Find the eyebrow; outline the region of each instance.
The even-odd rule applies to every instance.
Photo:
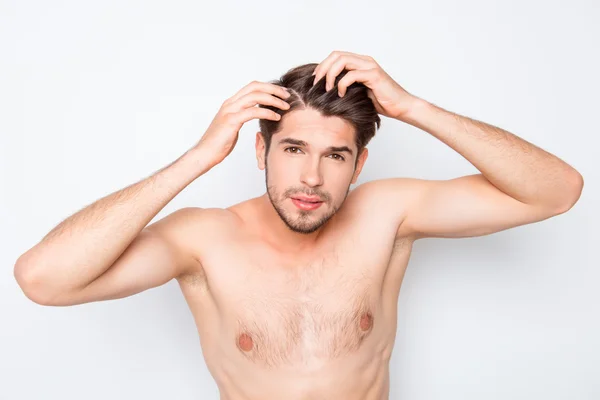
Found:
[[[286,143],[299,146],[309,147],[308,143],[302,140],[295,139],[291,138],[284,138],[279,141],[279,144],[283,144]],[[353,155],[353,152],[349,147],[345,146],[331,146],[326,149],[327,151],[340,152],[346,152],[350,154],[351,155]]]

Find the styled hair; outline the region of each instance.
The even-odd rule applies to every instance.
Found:
[[[358,151],[356,158],[374,136],[381,123],[380,117],[367,93],[368,88],[360,82],[355,82],[348,86],[344,97],[339,97],[337,90],[337,84],[349,71],[345,69],[335,78],[334,87],[327,92],[325,88],[327,77],[323,77],[313,86],[314,77],[313,73],[318,64],[310,63],[295,67],[287,71],[280,79],[269,82],[287,88],[291,95],[285,100],[291,105],[287,111],[274,106],[259,104],[259,107],[267,108],[280,114],[282,118],[278,121],[267,119],[259,119],[259,126],[265,141],[267,155],[271,143],[272,135],[278,132],[281,128],[281,122],[286,114],[294,110],[311,108],[318,111],[325,116],[337,116],[350,123],[354,130],[355,141]]]

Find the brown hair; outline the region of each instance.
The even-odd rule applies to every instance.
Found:
[[[352,83],[347,89],[343,97],[339,97],[337,90],[337,84],[349,71],[344,69],[335,79],[334,86],[328,93],[325,89],[326,80],[324,76],[313,86],[314,77],[313,72],[318,64],[310,63],[295,67],[286,72],[280,79],[269,82],[287,88],[291,96],[284,100],[292,106],[287,110],[283,110],[277,107],[259,104],[259,107],[267,108],[278,113],[283,117],[286,113],[299,109],[313,108],[325,116],[337,116],[347,121],[353,126],[355,133],[355,141],[358,151],[356,158],[372,138],[381,125],[381,120],[371,100],[366,93],[368,89],[364,84],[357,82]],[[266,119],[259,119],[259,126],[265,140],[266,154],[268,154],[272,136],[280,130],[280,124],[281,120],[277,121]]]

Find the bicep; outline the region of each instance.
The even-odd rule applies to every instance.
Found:
[[[127,297],[164,284],[193,268],[197,261],[191,252],[187,250],[185,246],[178,237],[182,234],[184,219],[191,210],[181,209],[143,229],[114,263],[102,274],[83,288],[54,300],[54,305],[72,305]]]
[[[499,190],[481,174],[475,174],[448,180],[435,180],[401,179],[390,186],[390,190],[397,196],[398,202],[402,199],[406,200],[405,214],[398,228],[398,236],[412,236],[416,239],[430,237],[457,238],[481,236],[546,219],[556,214],[555,210],[524,203]]]

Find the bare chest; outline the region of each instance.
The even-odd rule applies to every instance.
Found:
[[[371,337],[376,336],[381,324],[381,288],[388,258],[365,253],[358,254],[338,247],[315,255],[311,258],[283,260],[266,253],[240,246],[227,252],[216,252],[206,260],[206,288],[220,313],[218,318],[225,329],[221,332],[221,340],[228,340],[236,352],[257,364],[269,367],[317,363],[337,358],[359,351]]]

